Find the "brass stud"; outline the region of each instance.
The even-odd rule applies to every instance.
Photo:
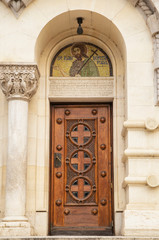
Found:
[[[105,123],[106,120],[105,117],[101,117],[100,120],[101,123]]]
[[[67,193],[69,190],[69,185],[66,185],[65,189]]]
[[[93,115],[96,115],[97,114],[97,110],[95,109],[93,109],[92,112]]]
[[[93,210],[91,211],[93,215],[97,215],[98,211],[98,209],[94,208],[95,209],[91,209]]]
[[[107,204],[107,200],[106,199],[102,199],[100,202],[102,206],[103,204],[103,206]]]
[[[63,203],[62,202],[61,200],[56,200],[56,205],[59,206]]]
[[[57,178],[61,178],[62,177],[62,173],[61,172],[57,172],[56,175]]]
[[[64,212],[65,215],[67,215],[71,212],[70,211],[69,209],[65,209]]]
[[[100,146],[101,150],[105,150],[106,149],[106,145],[105,144],[101,144]]]
[[[60,151],[62,150],[62,146],[61,145],[57,145],[56,148],[59,152]]]
[[[65,110],[65,115],[68,115],[66,116],[70,115],[70,110],[66,109],[68,110]]]
[[[57,124],[61,124],[62,123],[62,119],[61,118],[57,118],[57,121],[56,119]]]
[[[101,176],[104,177],[107,175],[106,172],[107,171],[101,171]]]

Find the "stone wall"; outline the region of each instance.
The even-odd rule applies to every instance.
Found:
[[[49,1],[36,0],[32,1],[22,1],[18,8],[16,1],[0,1],[0,25],[0,61],[4,63],[37,63],[41,75],[37,91],[29,103],[28,116],[28,136],[26,196],[26,215],[30,221],[32,235],[48,235],[49,189],[49,150],[50,128],[50,102],[64,102],[68,101],[87,102],[94,102],[113,101],[113,120],[114,180],[114,203],[116,234],[128,235],[159,235],[158,219],[159,203],[159,196],[158,185],[152,186],[151,181],[157,181],[159,168],[158,163],[158,127],[159,111],[156,101],[154,78],[154,56],[152,35],[145,21],[145,17],[135,2],[134,6],[126,0],[110,0],[101,0],[91,1],[83,0],[79,1],[67,0]],[[93,90],[88,96],[82,93],[76,96],[71,92],[66,94],[61,82],[61,95],[55,94],[51,90],[50,82],[49,73],[50,64],[53,57],[61,48],[75,41],[86,41],[95,44],[107,52],[113,64],[114,74],[113,78],[114,86],[112,97],[106,95],[104,90],[100,96],[100,83],[98,91]],[[8,103],[1,91],[0,96],[0,144],[0,198],[0,217],[4,216],[6,199],[5,194],[6,185],[5,174],[5,169],[7,162],[7,150],[8,140],[7,135]],[[76,17],[84,17],[83,27],[84,33],[81,37],[76,35],[77,28]],[[157,127],[153,129],[153,124],[157,122]],[[153,1],[157,8],[159,2]],[[90,85],[85,91],[90,91]]]

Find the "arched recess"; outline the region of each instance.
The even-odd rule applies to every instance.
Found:
[[[50,118],[50,102],[54,103],[59,102],[63,103],[68,102],[113,102],[113,143],[114,177],[114,215],[124,210],[125,204],[125,193],[122,187],[122,181],[124,177],[124,166],[121,159],[122,154],[124,150],[124,142],[121,133],[125,116],[125,98],[126,100],[125,91],[125,74],[126,52],[124,40],[120,32],[114,24],[107,18],[97,13],[88,11],[83,11],[78,11],[66,12],[54,18],[44,27],[39,36],[36,43],[35,53],[41,75],[37,98],[34,98],[32,102],[39,100],[45,106],[43,114],[46,128],[44,145],[45,143],[45,148],[44,153],[47,157],[44,164],[48,169],[47,173],[49,173],[49,147],[50,125],[49,116]],[[112,79],[113,83],[112,94],[108,95],[103,87],[102,82],[98,87],[98,93],[96,93],[94,89],[91,94],[78,96],[78,94],[72,95],[67,94],[65,87],[60,84],[60,89],[57,85],[56,87],[62,91],[58,95],[58,90],[54,89],[55,96],[50,95],[50,69],[51,61],[58,51],[69,44],[74,43],[75,42],[87,42],[97,46],[107,53],[113,65],[113,77]],[[76,35],[77,24],[76,19],[77,16],[81,16],[85,19],[82,26],[84,31],[83,35]],[[45,208],[48,210],[47,202],[49,194],[45,196],[46,200],[45,203],[39,200],[39,208]],[[45,185],[49,190],[49,180],[46,184],[42,183],[41,185]],[[72,28],[69,27],[69,21],[72,21]],[[38,183],[42,181],[39,176]],[[120,220],[115,223],[120,225]],[[76,81],[74,78],[71,84]],[[89,77],[87,80],[93,81]],[[37,146],[40,150],[40,144]],[[88,93],[90,90],[88,86]],[[70,78],[68,82],[71,82]]]

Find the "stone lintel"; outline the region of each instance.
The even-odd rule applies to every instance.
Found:
[[[38,68],[36,64],[20,63],[2,63],[4,64],[0,64],[0,86],[7,99],[7,100],[14,99],[19,99],[29,101],[31,98],[36,92],[38,86],[38,82],[40,75]]]

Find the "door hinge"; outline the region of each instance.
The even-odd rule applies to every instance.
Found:
[[[112,154],[112,146],[110,146],[110,151]]]
[[[114,222],[112,220],[112,227],[114,227]]]
[[[113,187],[113,183],[111,183],[111,190]]]

